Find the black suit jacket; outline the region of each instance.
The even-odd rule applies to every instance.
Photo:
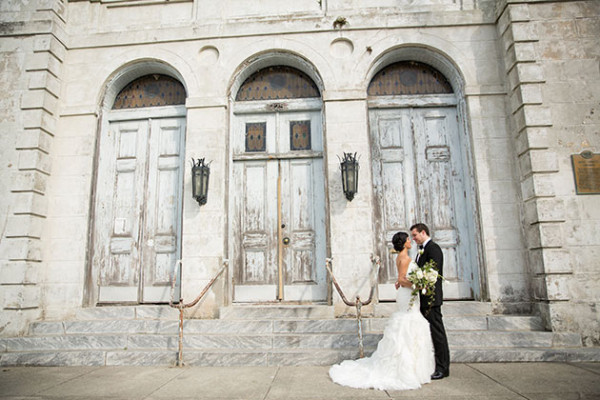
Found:
[[[443,276],[443,254],[442,250],[438,244],[430,240],[425,246],[423,250],[423,254],[419,256],[417,263],[420,268],[431,259],[436,263],[436,268],[439,274]],[[443,302],[442,278],[440,276],[435,285],[433,306],[441,306]],[[424,295],[420,294],[420,298],[421,308],[427,308],[428,299]]]

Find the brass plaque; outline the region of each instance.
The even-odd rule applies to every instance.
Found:
[[[575,179],[576,193],[579,194],[600,194],[600,154],[597,154],[587,151],[580,154],[571,155]]]

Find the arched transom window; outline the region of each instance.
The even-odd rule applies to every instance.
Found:
[[[428,65],[423,63],[411,61],[404,61],[392,64],[377,73],[369,84],[368,91],[368,96],[409,95],[432,94],[448,94],[453,93],[453,89],[447,79],[440,72]]]
[[[116,98],[112,109],[123,109],[164,106],[171,105],[180,105],[185,104],[186,92],[182,84],[177,80],[166,75],[158,74],[151,74],[136,79],[123,88]]]
[[[247,101],[270,100],[320,97],[320,93],[318,88],[311,78],[299,70],[288,66],[274,66],[260,69],[252,75],[243,83],[238,92],[236,97],[236,101]]]

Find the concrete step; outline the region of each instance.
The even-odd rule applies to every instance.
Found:
[[[354,349],[343,349],[337,350],[315,349],[281,350],[277,349],[263,350],[192,350],[186,349],[183,353],[184,365],[191,366],[289,366],[316,365],[325,366],[340,362],[346,359],[358,359],[358,351]],[[0,366],[106,366],[131,365],[146,366],[172,366],[177,364],[178,351],[142,350],[123,349],[119,350],[21,352],[0,354]],[[536,362],[545,361],[568,362],[600,362],[600,348],[557,349],[549,348],[490,348],[484,349],[450,348],[452,363],[471,362]],[[364,355],[369,356],[375,349],[367,348]]]
[[[290,332],[252,333],[226,333],[218,332],[208,333],[184,332],[183,341],[184,348],[191,350],[252,349],[256,350],[275,349],[312,349],[316,350],[357,349],[359,344],[357,331],[341,333],[306,332],[302,333]],[[101,350],[178,350],[179,338],[177,333],[166,334],[138,333],[108,334],[74,334],[8,338],[0,338],[0,349],[4,352],[50,351]],[[575,348],[582,347],[580,335],[573,333],[565,333],[525,331],[448,331],[449,346],[453,349],[464,348],[476,349],[495,348]],[[382,333],[363,333],[363,345],[367,348],[375,348],[382,337]]]
[[[334,319],[334,310],[332,306],[322,305],[240,305],[236,305],[225,307],[221,307],[219,313],[220,319],[235,320],[255,320],[276,319],[280,320],[289,319]]]
[[[492,314],[492,308],[491,303],[471,301],[444,301],[442,308],[442,310],[444,317],[455,316],[483,316]],[[395,302],[388,302],[386,303],[379,303],[374,306],[374,313],[376,317],[387,317],[397,310],[397,306]]]
[[[470,363],[485,362],[600,362],[600,348],[596,347],[576,348],[492,348],[478,349],[462,348],[450,349],[452,363],[461,363],[466,362]]]
[[[219,314],[221,319],[255,320],[260,319],[328,319],[334,318],[334,311],[332,306],[324,305],[290,305],[286,304],[266,305],[235,304],[231,306],[221,307]],[[178,309],[162,305],[146,305],[142,306],[115,306],[84,308],[77,311],[75,320],[111,320],[120,319],[179,320],[179,314]],[[475,316],[490,315],[492,311],[490,303],[470,301],[446,301],[443,306],[444,316]],[[393,303],[380,303],[375,305],[375,317],[387,317],[396,311],[397,305]]]
[[[331,365],[347,359],[358,359],[358,350],[354,349],[333,350],[313,349],[289,350],[231,350],[223,349],[221,350],[185,350],[183,354],[184,365],[191,366],[272,366]],[[55,351],[8,353],[0,354],[0,366],[106,366],[132,365],[141,366],[173,366],[177,364],[178,356],[178,351],[150,350],[128,350],[96,351]],[[369,350],[368,355],[374,350]]]
[[[534,348],[582,347],[581,336],[575,333],[571,334],[548,332],[510,332],[488,331],[447,331],[449,346],[452,348],[478,348],[482,349],[489,348]]]
[[[183,329],[186,334],[204,333],[215,334],[264,334],[297,332],[298,333],[349,333],[357,331],[357,323],[355,319],[329,319],[327,320],[185,320]],[[179,321],[121,320],[91,320],[89,321],[37,322],[30,324],[29,336],[78,334],[88,333],[93,334],[179,334]]]
[[[544,329],[541,318],[536,316],[482,315],[474,315],[472,316],[443,316],[444,323],[446,330],[450,331],[455,330],[486,330],[509,331],[543,331]],[[369,318],[363,320],[367,330],[371,332],[382,332],[387,322],[387,318]]]
[[[329,306],[281,305],[238,305],[221,309],[221,319],[185,320],[183,342],[185,360],[188,365],[327,365],[358,356],[357,322],[355,318],[333,318],[333,308]],[[31,324],[28,337],[0,338],[0,365],[172,365],[176,362],[179,343],[179,311],[166,306],[129,306],[99,308],[80,310],[75,320],[38,322]],[[600,361],[600,349],[583,348],[580,335],[572,333],[545,332],[540,317],[524,316],[492,315],[490,304],[470,302],[446,302],[443,310],[453,362],[559,360]],[[363,342],[366,355],[375,350],[387,322],[387,318],[363,318]]]
[[[259,333],[263,334],[293,332],[300,333],[344,333],[357,332],[357,322],[355,318],[331,319],[290,319],[278,320],[274,319],[254,320],[219,319],[207,320],[184,320],[184,333]],[[35,322],[30,325],[29,336],[76,334],[80,333],[103,334],[118,334],[131,333],[154,334],[177,334],[179,321],[175,320],[158,320],[140,319],[124,320],[120,319],[112,320],[98,320],[53,322]],[[493,316],[450,316],[443,318],[447,331],[458,330],[532,331],[544,331],[540,317],[524,316]],[[383,332],[388,318],[362,318],[364,332],[378,333]]]
[[[179,320],[179,313],[178,309],[172,308],[167,305],[144,305],[142,306],[117,306],[95,307],[78,309],[74,320],[131,320],[135,319],[164,320]]]

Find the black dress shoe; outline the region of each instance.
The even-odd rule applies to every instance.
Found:
[[[434,380],[436,380],[444,378],[444,377],[448,375],[445,375],[440,371],[436,371],[431,375],[431,379]]]

